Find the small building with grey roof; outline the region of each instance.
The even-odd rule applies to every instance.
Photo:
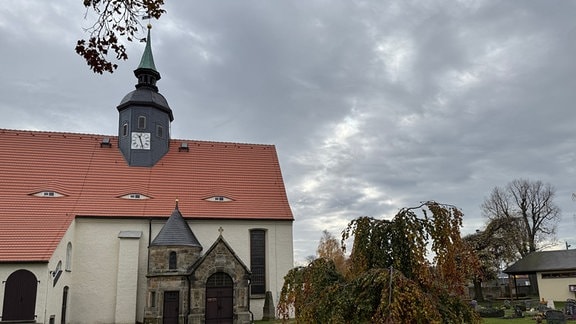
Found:
[[[536,282],[538,289],[539,297],[546,300],[563,301],[567,299],[574,299],[576,296],[576,250],[557,250],[553,251],[542,251],[534,252],[519,260],[503,271],[510,276],[513,280],[520,275],[532,275],[536,277]]]

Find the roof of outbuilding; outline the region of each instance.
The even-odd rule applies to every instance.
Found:
[[[557,250],[553,251],[542,251],[534,252],[526,256],[504,270],[504,273],[511,274],[527,274],[548,271],[553,271],[576,270],[576,250]]]
[[[168,211],[173,210],[175,199],[179,199],[179,209],[186,219],[294,220],[288,201],[276,152],[274,145],[243,144],[186,140],[172,140],[167,154],[153,167],[129,167],[118,148],[117,136],[51,132],[25,131],[0,129],[0,262],[47,262],[57,245],[75,217],[168,217]],[[57,192],[62,197],[40,197],[33,195],[41,192]],[[123,199],[129,194],[139,194],[147,199]],[[101,147],[102,139],[110,138],[111,147]],[[226,196],[225,201],[210,201],[210,197]],[[188,143],[188,150],[178,150],[182,142]]]
[[[189,246],[202,247],[201,245],[178,209],[177,206],[158,234],[150,244],[154,246]]]

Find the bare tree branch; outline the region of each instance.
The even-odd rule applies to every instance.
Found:
[[[140,20],[145,16],[158,19],[165,11],[163,8],[164,4],[164,0],[84,0],[83,3],[86,8],[85,18],[90,10],[97,14],[98,18],[90,27],[84,30],[89,34],[88,40],[84,39],[78,40],[75,49],[76,52],[85,59],[88,65],[93,72],[101,74],[105,72],[113,73],[118,65],[108,60],[108,53],[113,52],[116,60],[126,60],[128,57],[125,46],[120,42],[121,38],[131,42],[142,27]]]
[[[503,219],[509,219],[514,221],[508,223],[508,232],[515,237],[514,243],[520,255],[524,256],[537,250],[544,241],[551,238],[555,233],[560,214],[560,209],[553,201],[555,194],[554,188],[549,184],[544,184],[540,181],[531,181],[523,179],[517,179],[507,184],[505,188],[495,187],[488,198],[484,202],[481,207],[485,216],[490,220]]]

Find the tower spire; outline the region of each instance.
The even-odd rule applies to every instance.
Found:
[[[152,27],[150,23],[147,26],[148,30],[147,34],[145,50],[144,51],[138,68],[133,72],[138,79],[138,83],[135,88],[147,87],[155,91],[159,91],[156,85],[156,81],[161,79],[160,73],[156,69],[154,62],[151,46],[151,40],[150,31]]]

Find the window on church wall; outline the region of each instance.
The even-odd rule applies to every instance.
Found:
[[[69,272],[70,270],[71,272],[72,260],[72,246],[71,242],[68,242],[67,246],[66,259],[65,270]]]
[[[156,293],[155,291],[151,291],[150,293],[149,291],[148,307],[156,307]]]
[[[139,116],[138,119],[138,129],[145,129],[146,127],[146,117],[144,116]]]
[[[262,229],[252,229],[250,232],[250,263],[252,275],[251,278],[251,294],[256,295],[263,295],[266,291],[266,278],[265,276],[266,270],[265,266],[266,262],[265,258],[266,244],[266,232]]]
[[[123,122],[122,129],[122,136],[128,136],[128,124],[126,121],[124,124]]]
[[[177,254],[175,251],[171,251],[169,255],[169,270],[173,270],[177,269]]]

